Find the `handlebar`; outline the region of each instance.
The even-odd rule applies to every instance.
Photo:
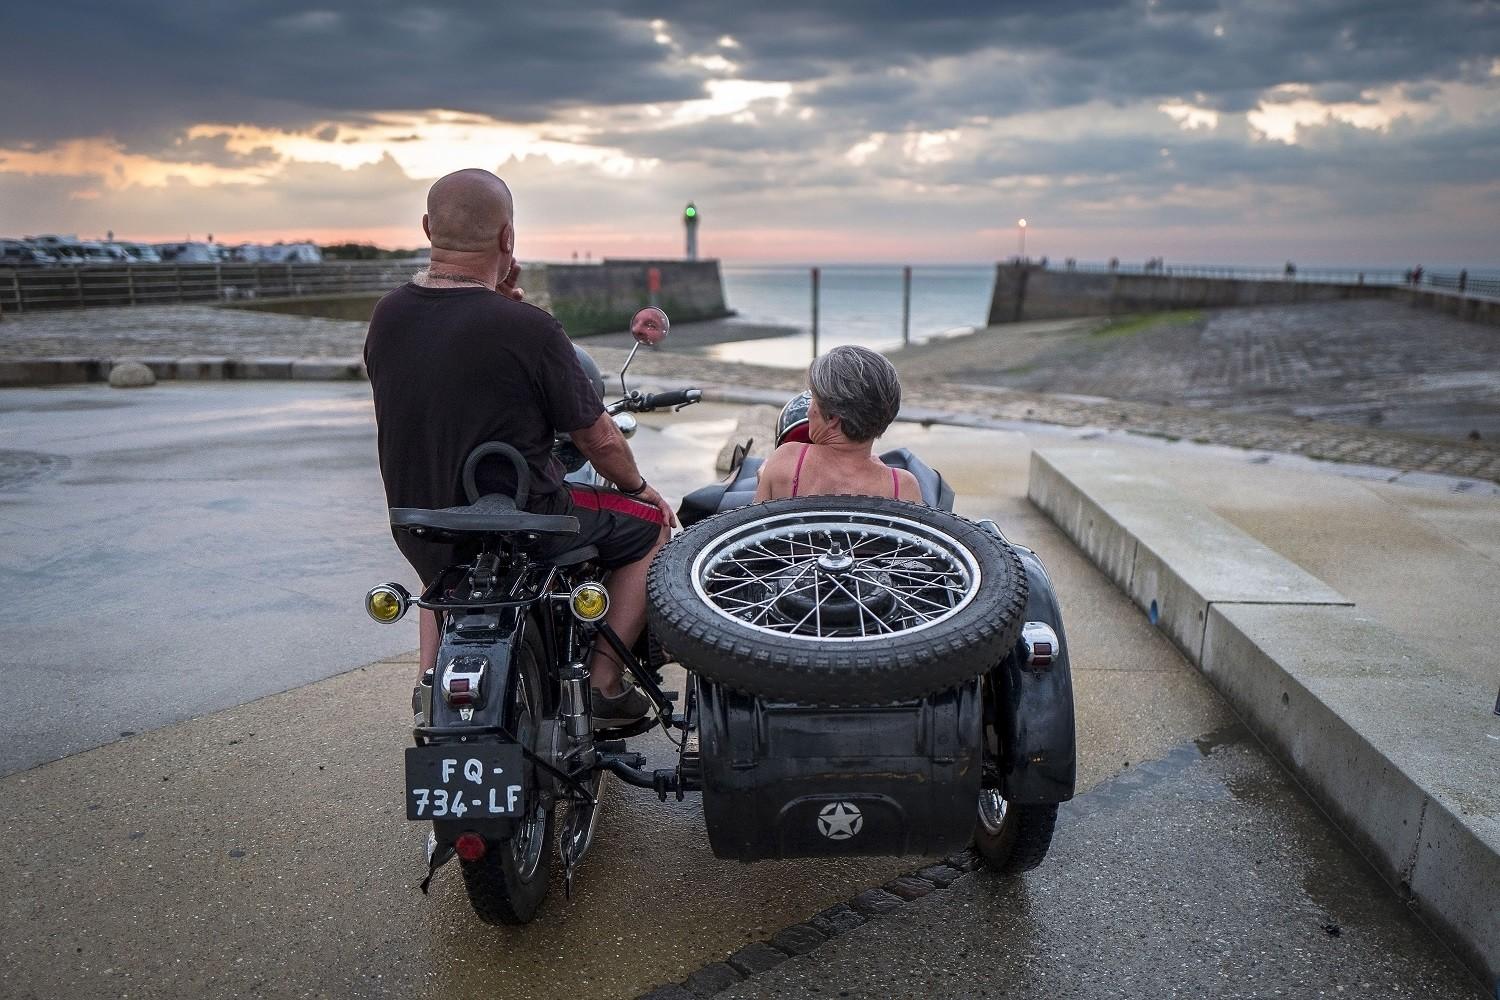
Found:
[[[694,388],[687,388],[658,393],[641,395],[637,391],[607,407],[611,414],[626,412],[648,412],[658,409],[675,407],[679,408],[701,401],[702,390]]]
[[[701,400],[702,394],[701,390],[694,388],[686,388],[666,392],[646,395],[643,400],[640,409],[644,411],[662,408],[686,406]]]

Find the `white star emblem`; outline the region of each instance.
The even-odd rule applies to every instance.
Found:
[[[858,834],[863,824],[863,818],[860,811],[852,802],[837,802],[823,807],[817,818],[819,833],[832,840],[847,840]]]

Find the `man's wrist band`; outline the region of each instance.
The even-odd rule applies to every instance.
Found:
[[[648,482],[643,476],[640,486],[633,490],[627,490],[620,487],[620,492],[628,496],[636,497],[642,494],[648,488]]]

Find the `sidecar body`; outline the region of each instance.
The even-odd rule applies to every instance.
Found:
[[[970,844],[985,810],[976,807],[989,787],[1005,808],[1054,807],[1073,796],[1076,768],[1073,703],[1068,651],[1057,600],[1041,561],[1032,550],[1006,542],[994,522],[984,521],[981,528],[1014,550],[1025,577],[1024,627],[1014,643],[999,649],[968,678],[927,693],[869,704],[830,704],[747,692],[694,671],[697,748],[684,767],[701,787],[710,843],[717,856],[749,861],[767,858],[862,854],[940,856]],[[753,496],[760,459],[748,459],[725,480],[686,496],[679,513],[688,534],[713,515],[746,508]],[[942,477],[907,449],[883,453],[885,463],[911,472],[918,479],[929,507],[951,512],[955,494]],[[837,519],[843,497],[825,497],[830,519]],[[921,505],[902,505],[910,518],[923,518]],[[735,654],[753,661],[759,653],[740,646]]]

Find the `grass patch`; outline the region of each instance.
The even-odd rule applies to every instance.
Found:
[[[1147,330],[1164,327],[1182,326],[1199,322],[1203,315],[1202,310],[1177,310],[1131,315],[1111,319],[1091,334],[1096,337],[1119,337],[1132,335]]]

